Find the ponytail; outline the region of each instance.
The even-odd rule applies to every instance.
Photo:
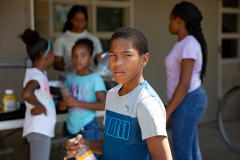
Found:
[[[26,45],[27,51],[29,57],[33,62],[42,56],[46,54],[46,52],[48,52],[50,44],[50,43],[47,39],[41,38],[37,32],[29,29],[26,29],[22,35],[20,35],[20,37]]]

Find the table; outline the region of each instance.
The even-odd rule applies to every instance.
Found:
[[[23,128],[24,122],[24,118],[18,118],[20,119],[6,120],[0,121],[0,131],[12,129],[15,129],[12,132],[3,137],[0,137],[0,142],[2,146],[2,149],[0,149],[0,155],[6,155],[14,152],[14,149],[12,148],[5,148],[4,143],[4,139],[8,138],[9,137],[20,130],[21,130],[22,126]],[[69,113],[58,113],[56,116],[56,123],[61,122],[65,122],[67,118],[68,114]],[[103,117],[105,113],[105,111],[96,111],[96,117]],[[55,139],[55,141],[51,143],[56,143],[67,140],[67,139],[63,137],[61,138]],[[23,154],[24,144],[23,145],[23,146],[20,159],[22,159]],[[7,157],[9,160],[8,156]]]
[[[21,119],[8,120],[4,121],[0,121],[0,131],[12,129],[22,128],[24,123],[24,118],[19,118]],[[56,120],[57,118],[56,122],[58,123],[59,122],[65,122],[67,118],[68,114],[69,113],[60,113],[56,115]],[[103,117],[105,113],[105,111],[96,111],[96,117]]]

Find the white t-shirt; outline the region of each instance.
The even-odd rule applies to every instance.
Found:
[[[104,131],[103,159],[116,159],[116,155],[119,155],[118,159],[150,159],[150,154],[147,146],[146,139],[155,136],[167,136],[166,129],[166,114],[164,106],[158,95],[146,81],[144,81],[133,90],[129,93],[120,97],[118,93],[122,86],[121,84],[111,89],[107,94],[104,121],[105,126]],[[132,158],[129,157],[130,154]]]
[[[197,40],[194,36],[190,35],[188,35],[183,39],[175,44],[173,48],[169,54],[167,56],[165,60],[166,71],[167,75],[167,95],[169,100],[171,100],[177,86],[178,86],[180,78],[181,67],[181,63],[183,59],[194,59],[195,61],[191,78],[190,87],[188,91],[188,93],[193,91],[197,89],[201,84],[200,73],[201,75],[202,63],[202,52],[200,43]]]
[[[63,57],[63,62],[66,63],[71,63],[72,61],[72,48],[77,40],[84,38],[87,38],[93,42],[94,48],[92,57],[93,56],[94,58],[97,53],[102,53],[103,51],[100,40],[97,37],[90,33],[85,29],[82,33],[74,33],[68,30],[61,35],[57,38],[53,45],[54,51],[54,55],[56,56]]]
[[[34,93],[38,101],[44,105],[47,111],[47,117],[46,115],[42,113],[41,115],[31,115],[30,110],[35,107],[34,106],[25,101],[26,109],[24,122],[23,133],[23,137],[30,133],[37,133],[45,135],[50,137],[54,137],[54,132],[56,120],[56,112],[55,105],[53,101],[52,96],[50,93],[50,89],[48,83],[47,75],[42,72],[36,68],[31,68],[26,70],[25,78],[24,80],[23,87],[25,87],[28,82],[32,80],[37,80],[41,88],[37,89],[36,89]]]

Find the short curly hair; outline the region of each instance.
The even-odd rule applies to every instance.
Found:
[[[111,44],[113,40],[118,39],[116,38],[121,38],[132,41],[133,43],[133,47],[138,50],[140,56],[144,54],[148,53],[148,45],[146,37],[139,31],[135,29],[127,27],[123,27],[115,31],[111,38],[110,43]]]

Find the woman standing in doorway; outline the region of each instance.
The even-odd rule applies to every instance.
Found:
[[[173,148],[175,160],[202,160],[201,154],[198,141],[197,122],[203,114],[207,105],[207,98],[205,92],[202,88],[202,82],[206,71],[207,53],[207,48],[200,24],[202,17],[201,13],[194,4],[184,1],[174,7],[171,13],[170,18],[169,30],[171,34],[175,34],[178,35],[178,41],[167,56],[165,61],[167,76],[167,95],[170,102],[166,108],[167,122],[170,120],[172,114],[172,126]]]
[[[68,13],[67,18],[67,22],[66,22],[63,30],[63,34],[59,36],[56,40],[53,45],[54,49],[55,60],[53,65],[55,69],[63,71],[66,71],[61,76],[66,77],[68,73],[73,72],[74,68],[72,64],[71,56],[72,52],[72,48],[75,43],[78,39],[86,38],[90,39],[93,43],[94,45],[93,56],[95,60],[95,64],[97,64],[97,61],[100,57],[103,50],[100,41],[97,37],[90,33],[85,29],[87,23],[88,17],[86,8],[82,6],[73,6]]]

